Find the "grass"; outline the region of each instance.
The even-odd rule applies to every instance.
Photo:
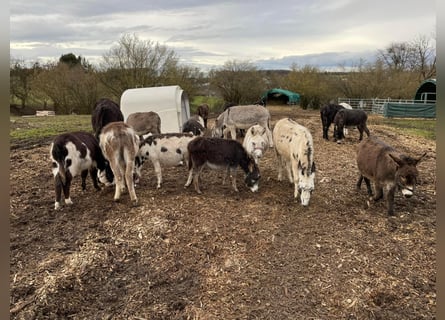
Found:
[[[395,128],[406,134],[423,137],[432,140],[436,140],[436,119],[431,119],[397,118],[386,118],[379,116],[373,116],[368,119],[369,124],[383,125]]]
[[[54,116],[39,117],[35,116],[24,117],[10,116],[10,141],[13,143],[22,140],[34,140],[54,137],[65,132],[80,131],[85,131],[92,132],[91,115],[58,115]]]

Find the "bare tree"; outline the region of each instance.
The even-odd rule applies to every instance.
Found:
[[[245,61],[239,61],[234,60],[228,61],[220,68],[211,70],[209,74],[210,81],[210,85],[217,91],[224,101],[239,104],[253,103],[259,100],[262,94],[266,89],[266,85],[265,80],[255,66],[251,62]]]
[[[118,43],[103,55],[103,60],[100,65],[101,70],[100,77],[102,84],[108,88],[114,96],[119,97],[125,89],[140,87],[148,87],[158,85],[164,81],[170,69],[177,67],[178,59],[174,51],[169,49],[165,46],[153,42],[149,40],[141,40],[136,34],[125,34],[119,39]]]
[[[163,84],[168,85],[179,85],[187,94],[190,100],[193,96],[197,95],[200,89],[204,84],[206,80],[202,72],[198,68],[185,65],[178,65],[171,66],[162,78]]]
[[[44,65],[42,70],[34,80],[32,84],[34,92],[38,92],[41,99],[45,100],[49,100],[53,102],[55,112],[59,114],[66,114],[77,113],[86,114],[91,113],[93,107],[98,98],[98,82],[94,70],[86,70],[81,64],[75,65],[68,64],[60,62],[50,62]]]
[[[373,63],[368,63],[362,60],[350,70],[345,72],[334,81],[332,83],[338,92],[340,96],[352,98],[388,98],[411,99],[417,85],[416,74],[411,71],[407,71],[388,68],[382,60],[378,59]]]
[[[382,60],[388,68],[396,70],[410,70],[411,62],[413,58],[413,50],[409,43],[405,42],[394,42],[385,49],[383,50],[378,50],[378,58]]]
[[[422,81],[426,79],[431,78],[436,76],[436,49],[431,43],[431,39],[423,35],[421,35],[416,38],[410,43],[413,53],[412,52],[411,69],[417,72],[419,76],[419,81]]]
[[[63,114],[70,113],[69,107],[70,105],[68,97],[68,93],[66,87],[66,76],[69,69],[68,65],[62,64],[58,65],[57,62],[51,61],[53,62],[48,62],[42,65],[42,70],[34,80],[32,85],[34,90],[38,92],[41,98],[51,100],[54,105],[54,112]]]
[[[329,83],[328,79],[316,66],[307,65],[300,67],[294,63],[291,67],[291,71],[285,78],[283,82],[283,88],[287,89],[300,94],[300,105],[303,109],[310,108],[318,109],[323,104],[329,101],[333,95],[332,88]]]
[[[423,35],[421,35],[410,42],[393,43],[385,49],[378,51],[378,59],[382,61],[388,69],[399,71],[409,71],[417,73],[419,82],[425,79],[437,76],[436,75],[436,50],[435,46],[431,45],[431,39]]]
[[[21,107],[25,107],[27,104],[30,97],[31,91],[31,85],[32,79],[34,75],[34,68],[28,68],[23,60],[17,59],[10,57],[10,94],[12,99],[17,99],[20,101]]]
[[[385,66],[384,62],[378,59],[375,64],[369,63],[361,59],[357,64],[350,67],[348,71],[345,70],[337,80],[333,82],[334,87],[337,89],[341,96],[352,98],[364,98],[385,97],[389,91],[388,84],[388,70]]]

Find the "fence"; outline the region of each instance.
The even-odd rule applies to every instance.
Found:
[[[416,106],[429,104],[436,103],[434,102],[426,100],[420,100],[398,99],[389,99],[391,98],[383,99],[376,98],[370,99],[362,99],[342,98],[338,98],[338,103],[348,103],[352,108],[357,109],[361,109],[368,113],[384,115],[385,107],[389,103],[393,104],[416,105]]]

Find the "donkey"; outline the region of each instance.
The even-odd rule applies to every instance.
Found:
[[[129,125],[121,121],[107,124],[102,130],[100,137],[99,144],[105,157],[109,162],[112,171],[114,175],[115,189],[114,201],[119,202],[122,191],[125,190],[125,184],[128,189],[132,206],[138,206],[138,199],[135,192],[134,183],[135,164],[137,153],[139,149],[139,137],[130,125]],[[107,185],[113,183],[104,175],[103,171],[98,171],[99,181]]]
[[[129,114],[127,118],[126,123],[132,127],[141,140],[143,139],[145,135],[150,134],[161,134],[161,119],[158,113],[151,111],[147,112],[137,112]]]
[[[103,99],[98,100],[93,108],[91,121],[95,137],[99,140],[99,136],[103,127],[109,123],[119,121],[124,121],[123,115],[118,104],[111,100],[106,98],[101,98]]]
[[[218,116],[212,134],[213,137],[222,137],[227,138],[230,131],[231,138],[236,140],[236,129],[247,129],[256,124],[260,125],[266,129],[266,133],[269,143],[269,147],[273,147],[272,133],[270,129],[270,121],[271,117],[269,111],[264,107],[257,105],[241,105],[237,106],[231,106]]]
[[[97,140],[93,134],[86,132],[79,131],[77,132],[63,133],[55,138],[50,146],[50,155],[52,163],[52,171],[54,176],[55,194],[55,199],[54,210],[60,209],[63,203],[70,205],[73,203],[70,195],[71,182],[75,176],[81,175],[81,182],[82,190],[86,190],[86,179],[89,172],[96,190],[100,190],[97,174],[99,169],[109,180],[113,180],[113,174],[104,156]],[[62,198],[62,190],[64,198]]]
[[[240,142],[221,138],[211,137],[206,137],[198,136],[188,143],[188,148],[189,160],[188,164],[189,170],[189,174],[188,179],[184,187],[188,187],[193,181],[196,192],[202,194],[199,185],[200,174],[205,165],[212,169],[224,169],[227,173],[234,172],[231,176],[233,189],[237,192],[239,191],[236,184],[236,171],[239,165],[246,174],[245,181],[246,185],[254,192],[258,191],[258,185],[260,178],[260,173],[258,167],[255,162],[247,153]]]
[[[369,136],[370,132],[367,126],[367,114],[363,110],[353,109],[340,109],[336,114],[334,118],[334,138],[339,144],[344,137],[344,130],[345,126],[356,126],[360,134],[359,141],[363,140],[363,132],[366,132],[367,136]]]
[[[320,115],[322,123],[323,135],[323,139],[328,140],[329,140],[328,135],[329,128],[333,122],[334,118],[338,111],[345,108],[344,106],[335,104],[329,104],[327,105],[326,105],[320,109]]]
[[[383,188],[386,192],[387,208],[388,215],[394,215],[394,197],[397,189],[401,190],[402,194],[407,198],[411,197],[414,193],[415,187],[418,177],[418,171],[416,166],[426,153],[421,156],[416,158],[405,155],[397,151],[392,147],[375,137],[369,137],[359,143],[357,155],[357,164],[360,174],[357,184],[357,189],[359,190],[364,179],[367,187],[368,196],[372,196],[372,191],[370,181],[374,181],[375,193],[372,200],[376,201],[383,198]]]
[[[274,126],[273,135],[275,149],[278,161],[278,180],[282,181],[282,168],[285,167],[287,171],[289,182],[294,183],[294,199],[300,195],[300,201],[303,206],[307,206],[310,200],[311,194],[314,189],[315,171],[316,169],[314,159],[314,149],[312,135],[308,129],[289,118],[285,118],[278,121]]]
[[[207,122],[209,114],[209,107],[207,104],[203,104],[199,106],[198,105],[197,111],[198,115],[202,118],[204,122],[203,126],[205,127],[203,128],[207,128]]]
[[[249,128],[246,132],[243,142],[243,146],[247,152],[254,160],[257,165],[259,165],[260,158],[262,158],[267,149],[269,142],[266,135],[266,129],[259,125],[254,125]]]

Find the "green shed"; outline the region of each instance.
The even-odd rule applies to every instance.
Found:
[[[417,89],[413,100],[420,101],[427,103],[435,103],[436,101],[436,79],[425,79],[420,85]]]
[[[262,95],[261,100],[266,101],[270,99],[283,100],[288,104],[298,104],[300,100],[300,95],[297,93],[287,90],[278,88],[274,88],[274,89],[269,90]]]

